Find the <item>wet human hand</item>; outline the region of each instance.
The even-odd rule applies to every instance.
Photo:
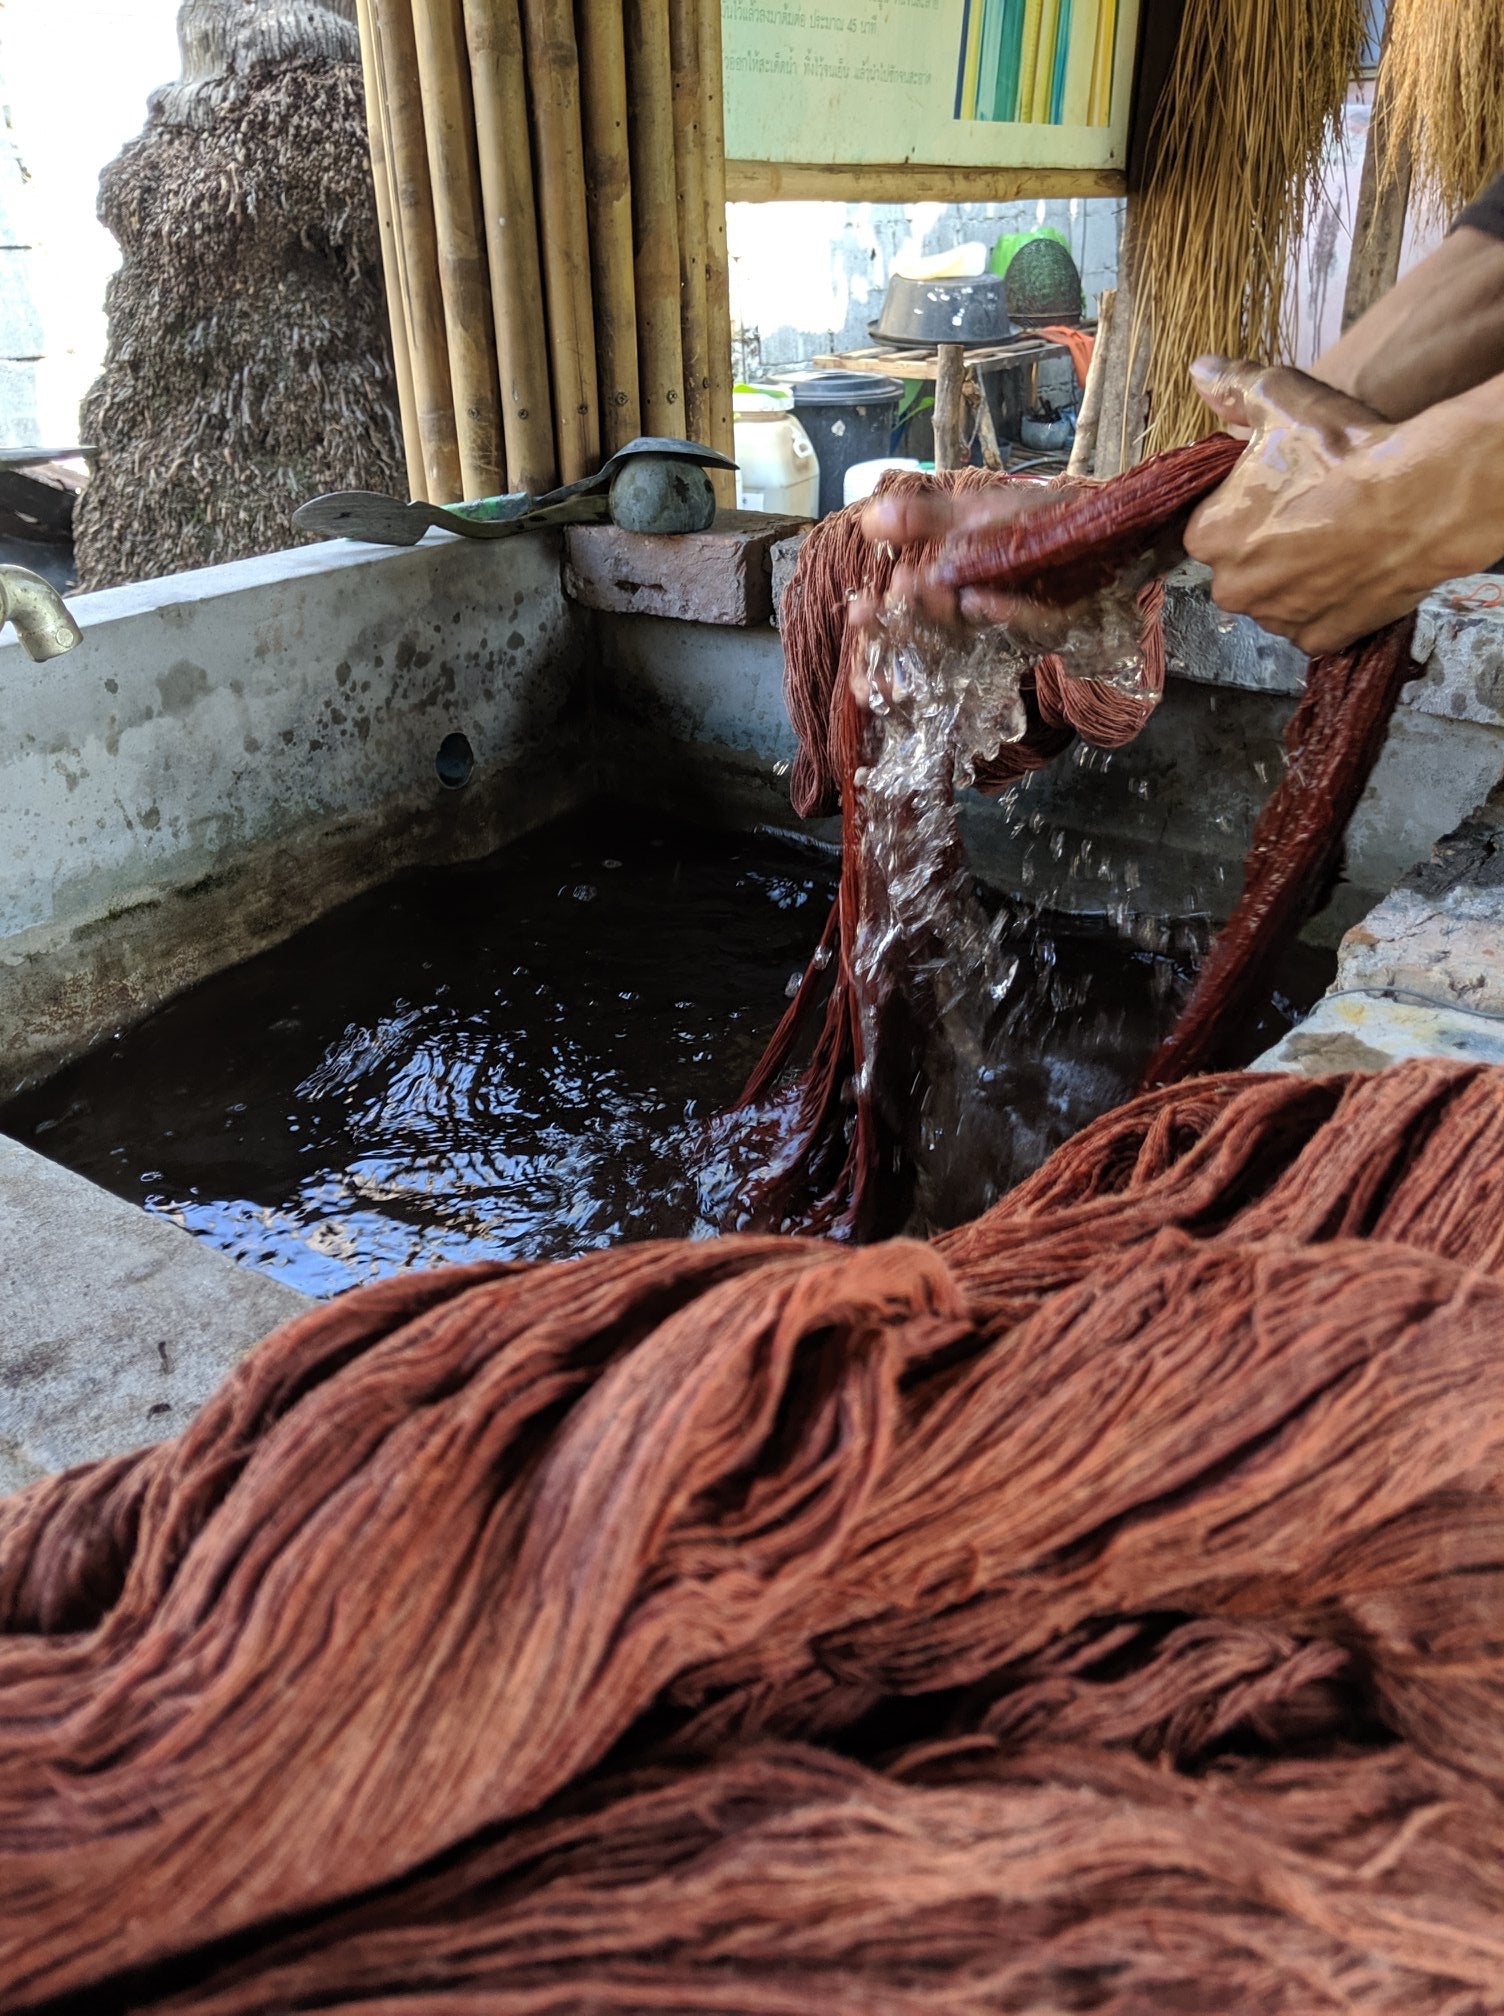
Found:
[[[1194,382],[1212,410],[1250,445],[1226,482],[1194,512],[1185,534],[1186,551],[1213,570],[1212,598],[1227,613],[1245,614],[1313,655],[1337,650],[1409,612],[1432,587],[1471,566],[1491,564],[1475,556],[1458,518],[1453,448],[1446,447],[1447,427],[1428,415],[1396,427],[1350,397],[1297,370],[1208,357],[1191,367]]]
[[[1041,657],[1061,647],[1072,629],[1073,612],[983,585],[957,590],[938,585],[914,559],[899,559],[885,599],[868,592],[852,597],[847,621],[860,632],[871,632],[885,608],[903,605],[944,629],[1005,627],[1018,647]],[[1013,524],[1051,499],[1046,485],[1021,481],[963,494],[897,493],[875,500],[862,515],[862,531],[871,544],[892,546],[901,554],[912,554],[954,535],[968,535]],[[866,661],[859,660],[851,673],[851,688],[862,705],[870,702]]]

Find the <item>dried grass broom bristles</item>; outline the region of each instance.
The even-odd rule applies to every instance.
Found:
[[[1318,192],[1324,155],[1362,47],[1363,0],[1188,0],[1174,63],[1152,130],[1152,167],[1128,250],[1135,287],[1133,344],[1149,343],[1150,451],[1193,442],[1218,424],[1188,383],[1188,365],[1203,352],[1276,359],[1290,350],[1291,266]]]
[[[249,8],[186,0],[178,17],[183,76],[153,97],[145,130],[103,171],[99,214],[121,245],[122,263],[108,290],[109,339],[102,374],[83,405],[82,432],[100,451],[95,475],[79,503],[76,546],[81,584],[95,589],[277,550],[292,544],[291,512],[312,494],[341,488],[401,489],[405,478],[367,140],[359,43],[351,0],[290,0]]]
[[[1504,171],[1504,0],[1392,0],[1383,72],[1391,95],[1391,129],[1402,146],[1390,150],[1391,161],[1402,155],[1407,142],[1412,160],[1412,199],[1421,215],[1445,220],[1471,200],[1492,177]]]

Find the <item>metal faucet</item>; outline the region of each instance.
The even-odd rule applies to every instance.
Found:
[[[58,592],[40,576],[18,565],[0,565],[0,627],[7,619],[14,623],[21,644],[33,662],[45,662],[69,652],[82,641],[82,633]]]

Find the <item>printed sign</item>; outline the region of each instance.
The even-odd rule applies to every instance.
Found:
[[[1140,0],[844,0],[723,0],[727,156],[745,162],[975,168],[1123,168]]]

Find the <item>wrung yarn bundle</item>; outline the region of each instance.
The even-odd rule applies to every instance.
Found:
[[[322,1307],[262,1343],[177,1440],[38,1484],[0,1507],[0,2005],[163,2011],[571,2012],[1020,2011],[1494,2012],[1504,1997],[1504,1072],[1421,1062],[1368,1078],[1219,1077],[1148,1093],[1091,1127],[985,1217],[932,1245],[759,1238],[630,1247],[544,1267],[482,1266],[397,1278]]]
[[[852,951],[869,898],[863,887],[864,804],[857,777],[871,750],[872,722],[850,689],[867,643],[847,622],[848,600],[860,588],[887,595],[898,556],[868,546],[858,504],[819,523],[806,540],[783,610],[786,702],[799,740],[790,797],[801,817],[842,810],[842,880],[819,950],[738,1104],[746,1115],[768,1112],[766,1160],[750,1185],[753,1221],[859,1239],[896,1229],[904,1220],[903,1152],[880,1118],[879,1082],[885,1069],[912,1070],[912,1060],[866,1056]],[[1285,734],[1289,766],[1263,809],[1248,852],[1242,896],[1204,963],[1192,996],[1147,1069],[1146,1083],[1163,1084],[1229,1062],[1223,1047],[1257,1002],[1268,974],[1330,892],[1349,820],[1373,769],[1402,686],[1413,673],[1408,620],[1310,665],[1305,692]],[[1195,505],[1225,479],[1243,444],[1219,434],[1152,459],[1107,482],[1067,481],[1052,485],[1039,508],[992,531],[955,533],[910,557],[931,579],[951,589],[987,585],[1061,608],[1178,558],[1178,536]],[[1074,676],[1058,654],[1039,659],[1025,683],[1026,732],[976,767],[977,784],[994,791],[1059,756],[1077,737],[1106,750],[1132,742],[1151,717],[1165,688],[1162,587],[1151,577],[1140,592],[1142,674],[1136,693],[1098,678]],[[980,491],[1012,479],[967,469],[952,475],[890,474],[878,494]],[[811,1059],[792,1088],[783,1083],[814,1016],[822,1016]]]

